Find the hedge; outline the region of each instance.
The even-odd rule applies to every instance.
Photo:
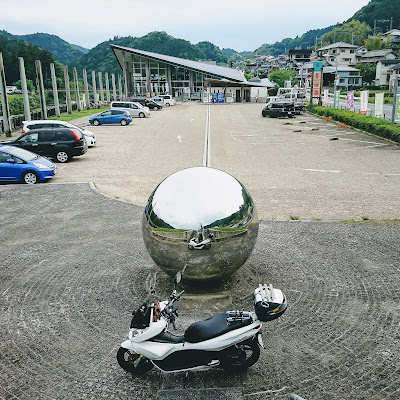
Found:
[[[308,110],[312,113],[323,116],[331,117],[336,121],[341,122],[352,127],[357,128],[383,138],[387,139],[400,144],[400,127],[398,124],[392,125],[390,121],[366,115],[356,113],[344,110],[330,108],[330,107],[315,106]]]

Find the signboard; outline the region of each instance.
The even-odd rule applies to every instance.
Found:
[[[322,67],[323,63],[321,61],[317,61],[313,63],[313,68],[314,72],[320,72],[322,71]]]
[[[336,90],[334,94],[334,108],[337,109],[340,107],[340,90]]]
[[[375,96],[375,117],[379,118],[383,118],[384,116],[384,94],[383,92],[381,93],[376,93]]]
[[[360,108],[360,113],[363,114],[367,114],[368,110],[368,102],[369,92],[367,89],[366,91],[362,91],[360,92],[361,100],[360,98],[361,103]]]
[[[327,107],[328,106],[329,90],[330,89],[324,89],[323,105],[323,106]]]
[[[322,83],[322,71],[314,71],[313,74],[312,94],[313,99],[314,98],[318,98],[319,99],[321,95]]]
[[[354,91],[351,91],[347,92],[347,110],[350,111],[354,111]]]
[[[132,76],[135,77],[142,77],[141,73],[133,73]]]

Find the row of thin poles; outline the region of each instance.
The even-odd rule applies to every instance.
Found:
[[[100,95],[99,97],[97,91],[96,72],[91,71],[91,79],[93,96],[93,101],[92,106],[97,108],[100,104],[109,103],[112,95],[113,101],[120,100],[125,98],[122,87],[122,77],[118,74],[118,88],[119,96],[117,96],[117,91],[115,74],[111,74],[111,91],[108,73],[104,73],[105,89],[104,94],[103,78],[103,74],[98,71],[98,84]],[[12,124],[6,90],[6,79],[2,54],[0,51],[0,89],[3,117],[3,130],[7,136],[11,135],[12,128]],[[77,110],[80,111],[84,108],[89,109],[91,105],[90,100],[89,87],[87,73],[86,69],[83,69],[84,95],[85,101],[81,103],[80,98],[77,69],[74,66],[73,71],[74,88]],[[35,63],[36,71],[36,85],[39,96],[42,119],[47,119],[47,109],[41,61],[36,59]],[[27,87],[24,59],[23,57],[18,57],[24,109],[24,116],[26,120],[31,120],[31,113],[29,101],[29,93]],[[54,63],[50,63],[50,68],[55,111],[55,116],[60,116],[60,107],[55,69]],[[64,66],[64,75],[66,98],[67,112],[72,113],[72,104],[69,73],[68,72],[68,66]]]

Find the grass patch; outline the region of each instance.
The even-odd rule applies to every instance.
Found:
[[[396,143],[400,143],[400,126],[397,124],[391,125],[391,122],[386,120],[366,115],[359,114],[344,110],[336,109],[329,107],[314,106],[308,110],[312,113],[322,116],[330,117],[334,120],[383,138],[388,139]]]
[[[153,231],[166,232],[185,232],[189,230],[179,229],[163,228],[153,228]]]
[[[289,216],[289,219],[292,220],[299,220],[300,219],[299,216],[294,216],[293,215]]]
[[[55,116],[48,119],[53,120],[59,120],[68,122],[75,119],[79,118],[93,115],[109,109],[108,105],[105,107],[93,109],[85,109],[81,111],[74,111],[70,114],[66,113],[62,113],[60,117]]]
[[[341,223],[400,223],[400,219],[395,218],[393,219],[370,219],[367,217],[362,217],[362,220],[356,220],[352,219],[348,220],[340,220]]]
[[[216,228],[210,228],[217,231],[228,231],[226,232],[233,231],[243,231],[247,229],[248,228],[238,227],[228,227],[224,228],[218,227],[214,227]]]

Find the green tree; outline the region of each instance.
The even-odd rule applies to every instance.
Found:
[[[376,77],[376,64],[374,63],[360,63],[355,67],[360,70],[360,73],[363,79],[363,82],[366,83],[371,84],[372,82]]]
[[[274,71],[270,73],[269,77],[270,81],[275,83],[276,84],[278,88],[284,87],[285,81],[291,81],[292,85],[296,84],[297,82],[297,74],[294,70],[290,70],[280,69],[281,70]]]
[[[27,86],[27,90],[30,92],[34,90],[34,86],[32,80],[28,79],[26,81]],[[21,80],[18,80],[15,84],[18,89],[22,90],[22,85]]]
[[[204,41],[200,42],[196,45],[199,49],[203,51],[206,56],[207,59],[210,60],[215,61],[220,64],[226,64],[228,61],[228,57],[221,51],[219,47],[207,41]]]
[[[361,46],[368,37],[372,32],[371,27],[364,22],[353,20],[352,21],[339,25],[329,32],[323,35],[321,39],[324,46],[337,42],[341,42],[352,43]]]

